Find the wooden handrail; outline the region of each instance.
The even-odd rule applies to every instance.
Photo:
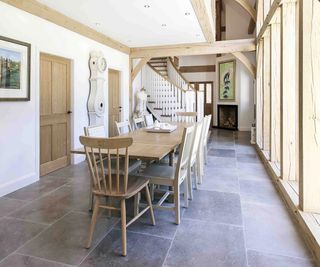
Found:
[[[184,92],[186,92],[188,91],[182,88],[172,81],[168,79],[162,75],[161,74],[159,71],[157,71],[148,61],[147,65],[155,72],[159,75],[165,80],[172,84],[180,90]]]
[[[191,87],[194,92],[195,90],[194,88],[189,82],[183,75],[176,66],[173,62],[171,57],[169,57],[169,60],[171,64],[180,76],[188,85],[188,87]]]

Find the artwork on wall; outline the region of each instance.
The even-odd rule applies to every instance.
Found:
[[[22,42],[1,36],[0,37],[0,101],[30,101],[30,55],[31,45],[27,43]]]
[[[219,100],[226,101],[235,101],[235,81],[236,61],[232,60],[230,61],[219,62]]]

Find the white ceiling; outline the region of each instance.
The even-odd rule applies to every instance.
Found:
[[[52,8],[67,16],[76,20],[130,47],[161,45],[202,42],[206,42],[196,16],[192,7],[190,0],[38,0],[39,2]],[[145,9],[145,5],[151,6]],[[191,13],[187,17],[185,13]]]

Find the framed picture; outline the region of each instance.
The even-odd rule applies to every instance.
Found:
[[[236,61],[232,60],[230,61],[219,62],[219,100],[224,101],[234,101],[236,100],[235,93],[235,81]]]
[[[27,43],[22,42],[1,36],[0,37],[0,101],[30,101],[30,55],[31,45]]]

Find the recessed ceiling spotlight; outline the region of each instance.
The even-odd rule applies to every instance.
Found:
[[[190,12],[186,12],[185,15],[188,16],[190,15]]]
[[[167,24],[163,24],[160,26],[165,27],[167,26]]]
[[[100,27],[102,25],[100,23],[96,22],[95,25],[96,27]]]
[[[144,8],[150,8],[150,5],[146,4],[145,3]]]

